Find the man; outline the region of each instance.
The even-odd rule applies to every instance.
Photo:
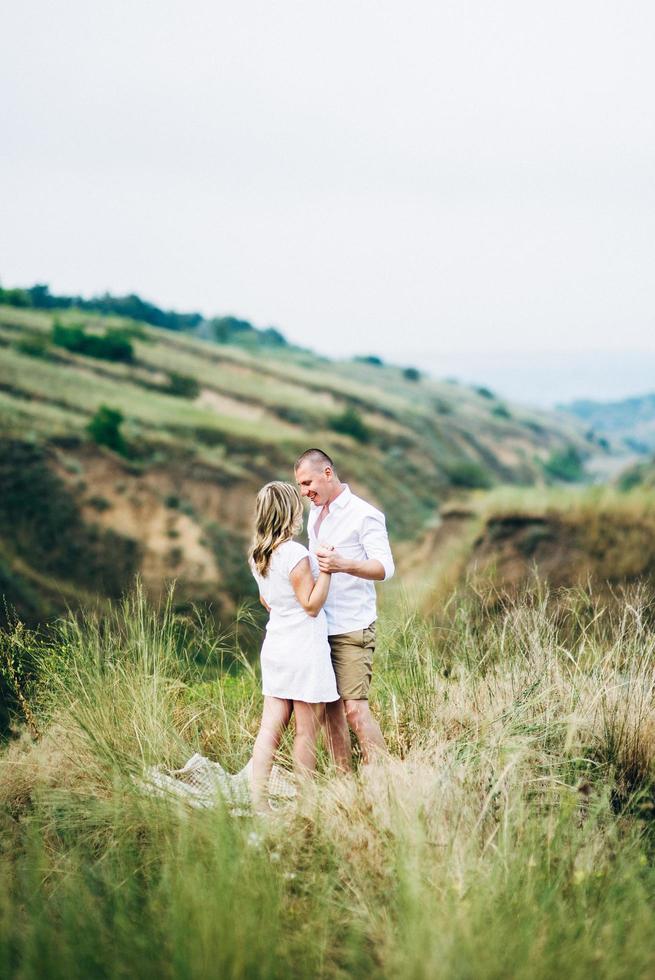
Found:
[[[376,596],[374,582],[392,578],[394,567],[383,514],[351,491],[347,484],[341,482],[329,456],[320,449],[312,448],[304,452],[295,463],[295,476],[302,495],[309,498],[311,505],[308,523],[309,548],[316,556],[321,570],[332,574],[331,588],[325,606],[333,666],[341,700],[326,705],[326,718],[329,746],[336,765],[343,770],[350,769],[351,755],[348,725],[353,729],[359,741],[364,761],[369,762],[377,754],[388,751],[379,726],[369,710],[368,697],[375,645]]]

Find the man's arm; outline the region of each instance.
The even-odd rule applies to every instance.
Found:
[[[340,572],[364,579],[376,581],[382,581],[387,577],[382,562],[374,558],[357,561],[348,560],[340,555],[335,551],[322,547],[318,547],[316,554],[320,570],[326,572]]]

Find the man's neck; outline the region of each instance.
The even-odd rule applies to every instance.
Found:
[[[339,482],[324,505],[324,509],[328,511],[330,506],[343,491],[345,488],[345,484]]]

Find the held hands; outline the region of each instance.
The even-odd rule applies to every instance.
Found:
[[[335,551],[333,546],[325,543],[320,543],[315,552],[320,571],[330,574],[337,572],[343,571],[343,558]]]

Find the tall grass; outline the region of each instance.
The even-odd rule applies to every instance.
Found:
[[[0,763],[0,975],[24,977],[281,977],[647,977],[655,970],[654,875],[651,824],[655,767],[653,598],[641,591],[601,601],[582,589],[550,597],[543,588],[510,600],[472,592],[455,595],[439,617],[429,621],[401,605],[383,616],[373,701],[391,749],[391,758],[346,777],[333,774],[324,755],[319,775],[293,806],[269,820],[232,816],[223,808],[194,812],[143,794],[133,779],[151,761],[176,765],[198,749],[237,771],[250,755],[260,708],[258,673],[236,652],[237,667],[211,680],[200,678],[198,664],[235,658],[232,641],[175,619],[169,606],[155,612],[136,593],[104,621],[63,622],[49,638],[5,634],[3,644],[19,658],[21,645],[30,651],[32,674],[22,682],[38,737],[24,733],[5,748]]]

